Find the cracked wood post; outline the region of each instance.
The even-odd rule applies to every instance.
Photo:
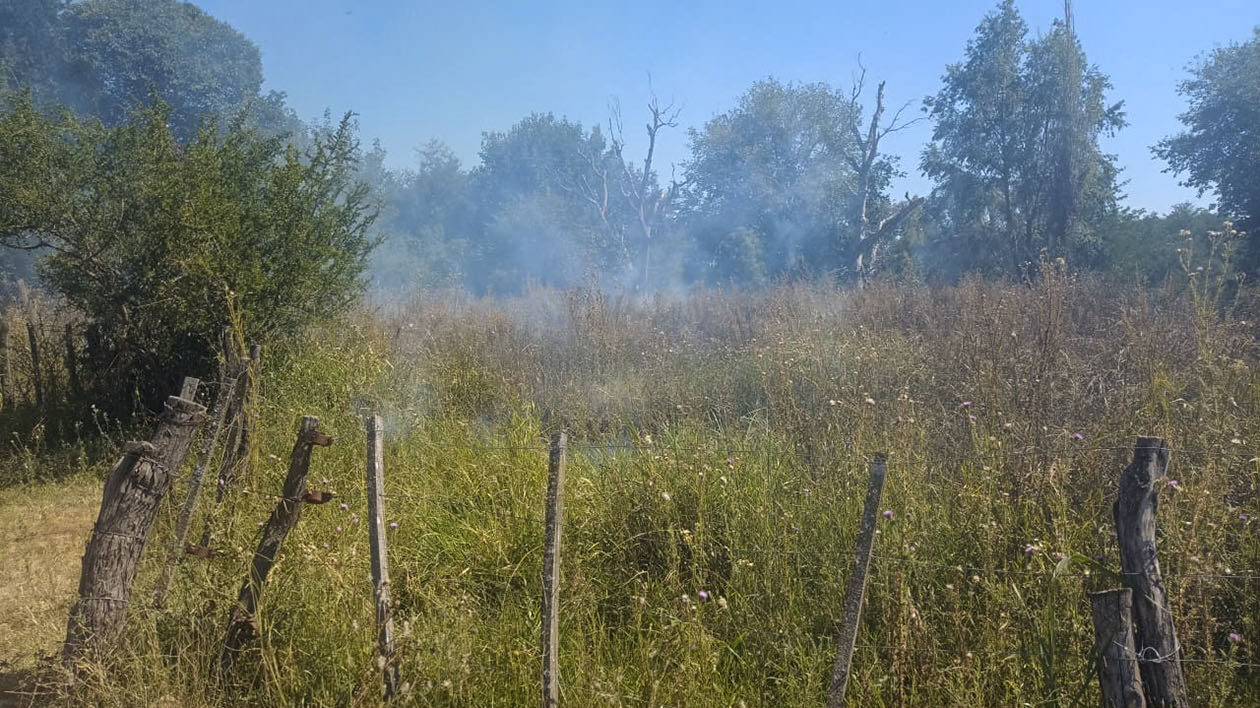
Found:
[[[846,592],[843,623],[829,688],[827,703],[828,708],[838,708],[843,704],[852,657],[858,632],[870,558],[872,553],[878,515],[878,509],[886,476],[886,455],[877,452],[872,460],[867,493],[865,499],[854,565]]]
[[[332,444],[332,438],[318,431],[318,418],[306,415],[301,421],[281,497],[265,525],[247,577],[239,592],[237,605],[231,614],[219,661],[220,672],[225,675],[231,670],[237,655],[245,644],[256,635],[258,628],[255,615],[266,578],[275,563],[281,546],[287,535],[295,527],[300,517],[313,446],[327,447]]]
[[[1146,704],[1143,693],[1135,651],[1132,617],[1132,605],[1133,595],[1130,587],[1089,593],[1096,643],[1094,654],[1097,658],[1103,708],[1145,708]]]
[[[83,557],[78,599],[70,613],[62,658],[65,665],[72,670],[89,651],[103,657],[126,619],[133,583],[147,538],[159,507],[187,453],[196,426],[204,419],[206,409],[192,401],[173,396],[168,399],[151,442],[130,442],[125,448],[124,455],[106,481],[99,514]]]
[[[545,542],[542,578],[543,593],[542,602],[541,652],[542,658],[542,708],[556,708],[558,704],[558,623],[561,540],[563,521],[563,489],[567,439],[565,432],[559,432],[552,436],[549,453],[548,485],[545,524]]]
[[[1166,475],[1170,450],[1160,438],[1139,436],[1135,445],[1133,460],[1123,473],[1114,510],[1124,584],[1133,591],[1133,616],[1136,627],[1136,647],[1145,697],[1149,708],[1188,708],[1187,688],[1181,665],[1180,650],[1169,605],[1169,597],[1159,568],[1156,545],[1157,482]]]
[[[177,521],[175,534],[170,547],[169,556],[154,593],[154,606],[160,608],[164,605],[165,597],[170,587],[174,572],[185,552],[185,543],[201,486],[211,458],[225,424],[225,415],[229,400],[233,398],[238,378],[232,377],[223,382],[216,397],[212,418],[215,422],[211,435],[203,437],[197,460],[197,465],[190,480],[185,501]],[[204,545],[200,550],[209,551]]]
[[[390,700],[396,695],[398,688],[398,668],[394,660],[394,645],[389,572],[384,514],[384,457],[383,424],[380,415],[371,415],[366,421],[367,455],[367,499],[369,507],[369,527],[371,558],[371,570],[374,583],[379,659],[383,675],[385,700]]]

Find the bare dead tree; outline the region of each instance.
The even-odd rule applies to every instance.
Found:
[[[863,286],[874,272],[879,250],[909,216],[925,202],[921,197],[908,197],[882,219],[871,220],[870,203],[876,195],[872,194],[872,183],[881,141],[887,135],[904,130],[924,119],[920,117],[903,121],[902,115],[911,102],[904,103],[896,112],[888,124],[880,126],[885,109],[884,98],[885,82],[881,81],[877,88],[875,105],[865,136],[856,120],[852,122],[853,138],[861,150],[849,160],[857,175],[856,203],[855,210],[858,227],[858,237],[852,253],[859,286]],[[850,98],[851,115],[856,116],[861,112],[861,95],[863,91],[866,71],[858,61],[860,70],[854,80]]]
[[[635,216],[641,243],[641,263],[638,274],[637,289],[641,292],[646,290],[650,273],[652,243],[678,195],[688,182],[677,180],[672,172],[669,186],[653,190],[654,162],[658,136],[663,129],[677,127],[681,108],[672,103],[662,105],[653,92],[647,107],[651,119],[645,124],[648,140],[648,144],[640,173],[636,175],[632,166],[624,157],[625,143],[619,104],[613,103],[609,124],[611,148],[624,170],[624,179],[621,185],[621,193]]]

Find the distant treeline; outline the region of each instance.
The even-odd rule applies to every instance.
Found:
[[[465,166],[441,142],[428,142],[410,169],[389,169],[382,148],[361,149],[353,118],[303,123],[277,91],[263,94],[260,50],[235,29],[177,0],[0,0],[0,243],[7,280],[34,276],[83,315],[107,360],[150,371],[205,360],[222,323],[237,321],[250,341],[272,339],[348,309],[365,286],[388,294],[455,285],[477,293],[509,294],[528,286],[588,284],[641,294],[711,283],[753,289],[790,277],[825,278],[856,284],[875,278],[952,280],[967,274],[1034,279],[1047,262],[1159,280],[1192,268],[1189,254],[1211,229],[1220,234],[1254,231],[1260,209],[1260,36],[1205,54],[1183,84],[1185,130],[1151,148],[1187,183],[1217,197],[1213,211],[1182,205],[1161,216],[1125,208],[1116,160],[1099,149],[1099,137],[1125,128],[1125,116],[1102,69],[1089,63],[1068,18],[1034,37],[1010,0],[984,16],[958,62],[943,68],[941,89],[921,104],[885,102],[885,84],[861,71],[847,87],[761,79],[703,125],[684,129],[677,109],[648,94],[610,111],[607,123],[588,127],[550,113],[529,114],[503,132],[485,132],[477,165]],[[880,140],[917,119],[934,127],[917,167],[882,153]],[[909,168],[921,170],[934,184],[928,195],[891,195],[891,180]],[[1223,245],[1243,268],[1255,271],[1260,254],[1248,235]],[[657,147],[666,140],[686,140],[690,156],[680,165],[660,165]],[[647,128],[633,155],[622,124]]]

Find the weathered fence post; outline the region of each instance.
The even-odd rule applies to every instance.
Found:
[[[32,381],[36,407],[42,410],[44,403],[44,393],[38,338],[34,323],[28,319],[26,324],[30,349]]]
[[[181,387],[181,391],[179,397],[191,401],[195,401],[200,384],[200,379],[193,377],[184,377]]]
[[[1162,439],[1151,437],[1138,437],[1135,447],[1133,460],[1124,472],[1114,510],[1124,582],[1132,591],[1133,616],[1136,626],[1136,647],[1145,698],[1150,708],[1188,708],[1188,694],[1180,658],[1180,647],[1177,640],[1167,593],[1158,564],[1156,544],[1156,513],[1158,497],[1155,483],[1166,474],[1170,451]]]
[[[545,541],[542,580],[543,589],[541,643],[542,665],[542,708],[556,708],[558,704],[558,631],[561,540],[563,524],[563,491],[567,438],[565,432],[558,432],[550,439],[547,502],[545,522]]]
[[[254,555],[250,571],[239,593],[237,606],[231,614],[220,657],[220,669],[223,674],[229,672],[241,648],[256,635],[258,628],[255,616],[259,599],[267,576],[274,565],[280,548],[286,536],[300,518],[313,445],[325,447],[332,444],[332,438],[318,432],[318,418],[306,416],[301,421],[281,497],[264,527],[259,544]]]
[[[190,480],[185,501],[177,521],[175,534],[171,544],[169,556],[154,592],[154,606],[159,608],[163,606],[175,570],[185,552],[185,544],[191,521],[191,516],[195,508],[202,483],[215,447],[224,426],[227,403],[234,395],[237,380],[234,376],[222,382],[215,401],[212,417],[215,421],[211,435],[203,437],[196,467]],[[205,555],[212,552],[207,546],[196,549]]]
[[[1135,649],[1132,620],[1132,591],[1129,587],[1089,593],[1096,641],[1095,652],[1097,658],[1103,708],[1145,708],[1146,704],[1142,689]]]
[[[78,375],[77,360],[77,354],[74,343],[74,333],[72,324],[68,322],[65,326],[65,365],[67,372],[67,382],[70,395],[73,400],[81,400],[84,395]]]
[[[0,313],[0,377],[0,394],[3,406],[12,406],[12,384],[12,367],[10,353],[8,345],[10,328],[8,318],[5,313]]]
[[[236,393],[228,402],[225,414],[228,436],[220,462],[215,497],[215,508],[222,504],[229,487],[240,471],[242,461],[247,461],[252,440],[252,419],[255,405],[254,396],[261,363],[261,346],[255,345],[251,350],[252,358],[243,358],[237,350],[230,354],[228,368],[236,372]],[[199,546],[207,547],[211,545],[212,517],[207,515]],[[224,332],[225,352],[231,351],[226,347],[234,346],[228,332]]]
[[[843,704],[850,666],[858,632],[869,564],[873,546],[879,505],[886,476],[886,455],[877,452],[872,460],[867,493],[865,499],[854,565],[846,592],[843,622],[839,644],[830,683],[827,702],[828,708],[838,708]]]
[[[367,490],[370,522],[369,529],[371,552],[371,569],[374,583],[379,657],[383,674],[385,700],[393,699],[398,689],[398,671],[394,659],[394,645],[389,572],[384,514],[384,447],[382,418],[378,415],[371,415],[366,422],[367,452]]]
[[[184,398],[169,397],[151,442],[127,444],[124,455],[107,480],[98,517],[83,557],[78,599],[70,612],[62,662],[72,670],[87,651],[101,652],[114,640],[126,617],[134,579],[145,544],[159,507],[187,453],[195,428],[204,418],[205,408]]]

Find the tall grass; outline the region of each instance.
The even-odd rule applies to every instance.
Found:
[[[967,281],[957,287],[879,286],[855,293],[796,283],[760,295],[712,291],[646,302],[621,301],[595,291],[539,292],[508,302],[431,297],[369,313],[267,355],[256,458],[223,507],[199,506],[215,528],[219,558],[183,563],[165,612],[134,607],[125,646],[81,683],[80,698],[93,705],[373,705],[380,701],[367,542],[362,414],[380,411],[388,422],[386,500],[394,591],[403,705],[529,705],[537,702],[546,433],[564,426],[571,433],[561,608],[561,695],[566,705],[805,705],[819,703],[826,688],[871,452],[889,452],[889,474],[868,597],[848,699],[852,706],[1082,705],[1095,703],[1087,590],[1111,586],[1118,563],[1109,514],[1114,489],[1136,434],[1160,434],[1178,450],[1159,508],[1161,555],[1186,656],[1193,703],[1204,705],[1260,704],[1260,613],[1260,471],[1256,327],[1245,300],[1226,313],[1180,282],[1155,291],[1073,279],[1052,268],[1035,287]],[[312,485],[338,492],[337,503],[307,508],[266,585],[259,615],[262,635],[223,682],[212,671],[232,603],[284,471],[301,414],[314,414],[338,441],[313,453]],[[151,551],[135,597],[142,599],[165,554]],[[150,548],[162,549],[178,504],[172,504]]]

